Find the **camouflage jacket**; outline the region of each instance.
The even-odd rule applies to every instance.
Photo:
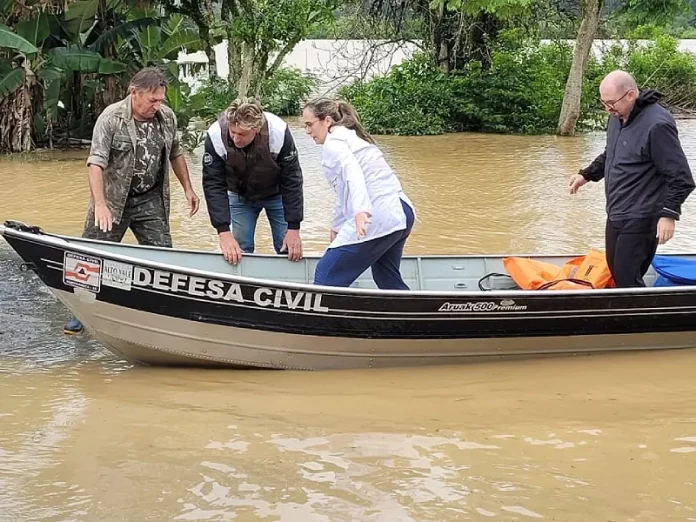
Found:
[[[104,189],[107,206],[111,212],[114,223],[120,223],[130,188],[135,166],[135,155],[137,140],[137,132],[132,115],[131,95],[124,99],[110,105],[101,113],[96,122],[93,133],[90,152],[87,163],[97,165],[103,169]],[[165,155],[170,161],[182,154],[177,132],[177,123],[175,113],[168,107],[163,105],[156,115],[165,134]],[[166,215],[168,221],[170,209],[169,186],[169,161],[164,161],[162,167],[162,189]],[[90,211],[93,211],[94,200],[90,197]]]

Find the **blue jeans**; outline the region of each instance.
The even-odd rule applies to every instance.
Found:
[[[231,219],[231,227],[233,235],[243,252],[253,253],[255,246],[254,237],[259,214],[264,209],[271,228],[275,252],[279,255],[287,229],[287,224],[284,217],[284,209],[281,195],[274,196],[266,199],[258,200],[250,200],[228,191],[228,195]]]
[[[314,283],[321,285],[347,287],[351,285],[367,268],[371,268],[373,278],[378,288],[390,290],[409,290],[400,273],[400,264],[403,253],[404,246],[413,226],[415,217],[410,206],[402,201],[402,206],[406,216],[406,228],[387,235],[360,243],[345,245],[334,248],[329,248],[322,257],[316,267]]]

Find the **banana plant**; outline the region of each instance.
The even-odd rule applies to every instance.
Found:
[[[170,76],[169,102],[182,112],[188,105],[188,92],[179,81],[175,60],[180,50],[195,51],[201,46],[197,31],[191,29],[184,17],[177,15],[163,18],[158,10],[134,8],[148,3],[141,0],[0,0],[0,151],[30,150],[37,138],[50,137],[53,125],[59,122],[69,133],[74,122],[78,121],[82,137],[86,134],[90,123],[96,115],[123,87],[123,77],[147,65],[163,66]]]
[[[16,121],[1,121],[0,126],[4,131],[8,127],[21,129],[19,133],[8,133],[8,142],[0,142],[0,151],[28,150],[34,145],[35,138],[51,137],[53,125],[58,119],[60,102],[71,95],[74,79],[86,75],[107,75],[120,74],[126,70],[126,64],[104,58],[97,50],[86,48],[84,44],[91,37],[96,26],[99,9],[122,0],[78,0],[67,3],[67,10],[58,12],[43,10],[47,5],[43,0],[25,0],[24,9],[8,8],[7,0],[0,0],[0,15],[4,21],[13,20],[13,27],[0,24],[0,103],[3,109],[15,107],[23,109],[11,111]]]
[[[201,40],[197,30],[190,27],[186,18],[181,15],[175,14],[161,20],[158,25],[149,25],[133,31],[130,38],[124,39],[119,49],[119,55],[128,56],[129,66],[136,70],[151,65],[163,66],[176,61],[179,51],[195,52],[201,49]],[[132,10],[130,22],[140,19],[155,18],[159,15],[152,9],[145,10]]]
[[[3,24],[0,28],[0,81],[0,112],[2,116],[0,120],[0,151],[17,152],[28,150],[33,146],[32,135],[33,114],[32,99],[32,92],[37,81],[35,72],[32,68],[28,57],[39,52],[38,48],[31,42],[18,34],[9,27]]]
[[[0,25],[0,50],[4,56],[0,63],[2,70],[0,74],[0,99],[2,99],[18,90],[24,83],[27,70],[24,65],[27,56],[39,52],[35,45],[15,32],[10,28],[4,25]]]
[[[177,14],[173,14],[164,19],[160,19],[160,24],[153,24],[133,30],[129,38],[124,38],[118,49],[118,54],[127,58],[130,72],[134,72],[139,69],[148,66],[156,66],[162,69],[168,76],[169,84],[167,91],[167,103],[177,115],[180,126],[185,127],[191,116],[190,87],[179,79],[178,68],[176,60],[180,51],[193,52],[201,49],[202,43],[197,30],[190,27],[187,17]],[[140,19],[155,18],[159,15],[152,9],[132,10],[130,23]]]

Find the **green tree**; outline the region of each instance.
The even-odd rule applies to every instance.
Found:
[[[334,10],[338,4],[338,0],[227,0],[222,3],[220,29],[224,32],[228,42],[228,61],[230,68],[230,80],[235,83],[238,94],[261,96],[260,89],[264,82],[273,75],[287,55],[315,26],[332,22],[334,15]]]
[[[198,29],[202,49],[204,50],[208,60],[208,70],[211,80],[216,79],[217,75],[216,59],[213,47],[222,40],[222,33],[216,30],[221,9],[224,0],[160,0],[160,2],[167,12],[180,14],[185,16],[193,22]]]
[[[577,36],[571,67],[568,77],[557,130],[560,135],[574,135],[580,113],[582,87],[585,68],[600,21],[600,15],[604,6],[604,0],[582,0],[582,18]],[[648,21],[654,24],[666,24],[672,21],[676,15],[690,8],[685,0],[623,0],[614,15],[627,17],[635,24],[644,23]]]
[[[500,31],[509,25],[519,24],[521,19],[529,16],[534,8],[540,0],[372,0],[370,11],[376,16],[385,18],[397,27],[402,27],[407,19],[414,17],[422,21],[427,32],[423,36],[434,60],[442,71],[446,73],[463,68],[470,62],[478,60],[486,70],[491,64],[491,49]]]
[[[189,0],[162,0],[167,10],[184,14],[192,19],[198,27],[212,71],[215,76],[213,45],[226,39],[228,43],[227,56],[230,70],[229,81],[240,95],[260,96],[262,87],[281,65],[284,59],[298,43],[318,27],[333,22],[335,11],[340,4],[339,0],[207,0],[200,2]]]

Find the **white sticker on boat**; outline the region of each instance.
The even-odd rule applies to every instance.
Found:
[[[133,273],[133,265],[128,264],[105,259],[103,264],[102,277],[102,285],[120,289],[130,291],[132,287]]]
[[[98,293],[100,289],[102,263],[101,259],[76,253],[66,251],[64,254],[63,273],[63,281],[65,285],[82,288]]]
[[[518,305],[512,300],[503,300],[498,303],[490,301],[488,302],[475,302],[453,303],[446,302],[442,304],[438,311],[443,312],[494,312],[517,311],[523,311],[527,309],[527,305]]]

